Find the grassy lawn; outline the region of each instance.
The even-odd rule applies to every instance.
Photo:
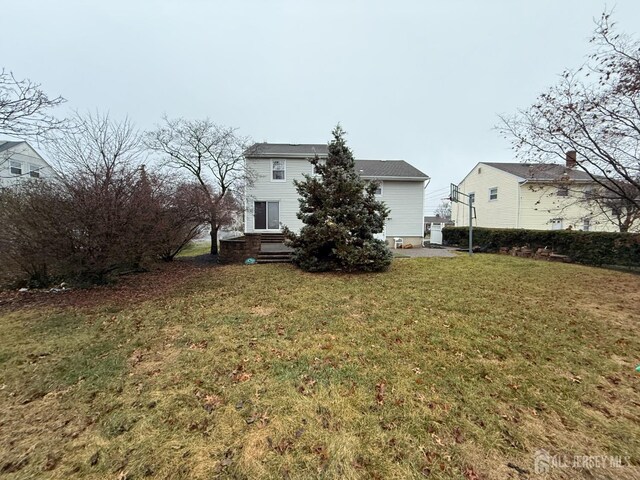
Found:
[[[632,465],[640,465],[640,376],[633,371],[640,358],[640,276],[573,265],[557,264],[492,255],[446,259],[397,259],[388,273],[367,275],[305,274],[288,265],[233,266],[195,269],[143,294],[95,296],[94,301],[43,303],[27,306],[6,305],[0,314],[0,475],[9,478],[152,478],[183,479],[236,478],[437,478],[476,479],[537,478],[533,473],[533,453],[539,449],[566,455],[619,455]],[[640,478],[638,466],[618,469],[552,470],[545,478]],[[156,281],[143,275],[136,280],[144,289]]]
[[[197,242],[192,242],[183,250],[176,257],[191,257],[200,255],[209,254],[211,246],[211,241],[199,241]]]

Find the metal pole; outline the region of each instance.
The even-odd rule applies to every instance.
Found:
[[[472,248],[473,240],[473,224],[472,226],[473,218],[473,202],[472,197],[468,197],[469,211],[469,255],[471,256],[473,253],[473,246]]]

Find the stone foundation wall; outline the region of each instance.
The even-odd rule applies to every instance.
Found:
[[[219,262],[223,264],[241,263],[250,257],[256,258],[261,248],[261,239],[260,234],[253,234],[249,233],[244,235],[244,236],[221,240],[220,241]]]

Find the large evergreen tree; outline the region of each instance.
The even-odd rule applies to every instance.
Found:
[[[384,204],[375,198],[376,183],[363,181],[356,172],[354,158],[344,139],[345,133],[339,125],[332,131],[333,138],[328,147],[329,153],[325,162],[317,156],[310,160],[315,169],[315,176],[306,175],[305,180],[294,182],[300,197],[300,209],[297,215],[304,225],[298,236],[285,227],[285,234],[289,243],[294,249],[293,262],[305,271],[379,271],[388,268],[393,257],[384,241],[374,238],[374,234],[382,232],[389,211]]]

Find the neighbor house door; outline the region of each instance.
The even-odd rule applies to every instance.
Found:
[[[279,207],[279,202],[275,201],[256,201],[254,204],[254,228],[257,230],[280,230]]]

